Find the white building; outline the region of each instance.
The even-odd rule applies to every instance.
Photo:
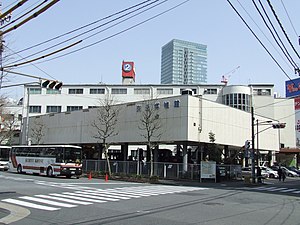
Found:
[[[127,151],[128,145],[145,144],[139,133],[138,127],[139,115],[137,107],[142,106],[145,100],[151,100],[155,103],[159,103],[160,118],[164,121],[164,131],[162,137],[158,140],[160,144],[182,145],[185,152],[188,145],[201,148],[205,143],[209,143],[209,132],[214,132],[216,139],[216,144],[227,149],[242,149],[246,140],[252,140],[252,127],[254,128],[255,144],[262,153],[271,155],[273,160],[280,147],[294,148],[296,146],[295,127],[294,110],[294,99],[278,99],[274,97],[273,85],[265,84],[244,86],[208,85],[149,85],[125,84],[117,85],[93,84],[63,85],[61,90],[44,89],[34,85],[25,86],[23,117],[40,116],[46,128],[43,143],[48,144],[66,144],[95,145],[97,141],[92,138],[90,122],[95,113],[95,107],[99,106],[99,101],[109,95],[113,98],[115,103],[122,105],[122,113],[117,127],[119,134],[111,139],[110,142],[124,146]],[[34,119],[30,119],[29,127],[24,122],[21,142],[25,143],[30,136],[30,127],[33,126]],[[279,122],[286,123],[285,129],[272,129],[271,122]],[[191,89],[194,96],[182,95],[182,90]],[[252,124],[251,105],[254,110],[254,125]],[[179,103],[179,107],[174,105]]]

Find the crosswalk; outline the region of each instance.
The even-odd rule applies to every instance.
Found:
[[[274,186],[268,187],[263,186],[259,187],[244,187],[239,189],[248,190],[260,191],[267,192],[278,193],[282,193],[299,194],[300,196],[300,189],[291,188],[283,187],[278,187]]]
[[[87,188],[59,193],[38,194],[31,196],[22,196],[15,198],[7,198],[0,201],[4,202],[30,208],[42,210],[51,211],[59,210],[63,208],[72,208],[82,205],[80,206],[95,204],[101,204],[111,202],[116,202],[120,201],[125,200],[155,196],[178,193],[186,192],[204,190],[208,188],[196,187],[170,186],[161,185],[150,185],[146,186],[141,186],[127,187],[104,189],[91,188]],[[75,189],[73,185],[70,187]]]

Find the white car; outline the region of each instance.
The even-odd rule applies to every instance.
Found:
[[[284,173],[285,171],[286,176],[291,177],[298,177],[299,175],[295,172],[290,170],[285,167],[281,167],[283,171]]]
[[[268,177],[271,178],[278,178],[279,176],[278,177],[278,172],[268,167],[263,166],[261,167],[260,167],[262,171],[263,171],[268,174]]]

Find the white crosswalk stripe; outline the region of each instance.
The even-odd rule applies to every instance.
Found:
[[[254,187],[256,188],[249,187],[245,187],[240,189],[248,190],[265,191],[276,193],[276,192],[281,193],[287,193],[300,194],[300,190],[299,189],[283,187],[282,188],[278,187]]]
[[[205,190],[208,188],[201,188],[173,186],[157,185],[128,187],[118,188],[101,189],[93,188],[82,188],[82,186],[79,188],[74,185],[70,185],[71,189],[76,189],[72,192],[55,193],[43,194],[39,194],[32,196],[21,196],[16,199],[10,198],[1,200],[1,201],[25,207],[42,210],[51,211],[59,210],[63,208],[71,208],[76,207],[80,205],[87,205],[113,202],[117,202],[121,200],[127,200],[131,199],[155,196],[185,192],[194,191]],[[57,183],[48,182],[48,186],[57,185]],[[40,183],[44,185],[43,181]],[[67,187],[68,185],[63,186]]]

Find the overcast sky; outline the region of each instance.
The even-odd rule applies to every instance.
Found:
[[[43,14],[5,35],[6,54],[10,55],[10,59],[3,62],[4,66],[25,62],[20,57],[26,57],[38,53],[25,59],[28,60],[42,56],[82,40],[79,44],[47,58],[13,68],[14,71],[45,78],[60,80],[67,84],[103,83],[112,84],[121,84],[121,66],[122,60],[134,61],[136,69],[136,84],[160,84],[161,47],[174,38],[208,45],[208,84],[219,84],[224,74],[229,80],[229,85],[243,84],[241,85],[264,83],[275,85],[275,91],[285,96],[285,81],[289,79],[287,75],[292,79],[298,77],[290,63],[284,56],[267,29],[251,1],[238,0],[230,0],[259,39],[282,68],[282,71],[253,35],[229,4],[227,0],[168,0],[148,1],[151,5],[145,8],[146,3],[139,6],[144,8],[138,11],[137,7],[65,36],[62,35],[142,2],[142,0],[61,0]],[[299,17],[300,1],[296,0],[270,0],[275,11],[294,47],[300,55],[298,37],[300,30],[300,21]],[[267,12],[290,55],[296,64],[300,66],[300,60],[287,42],[266,1],[262,1]],[[30,0],[13,12],[11,21],[17,18],[42,1]],[[1,89],[1,92],[16,98],[22,97],[22,87]],[[36,79],[23,77],[9,74],[10,84],[39,81]],[[156,6],[151,9],[112,27],[108,27],[132,16],[152,6]],[[2,13],[10,8],[13,1],[2,1]],[[34,48],[33,46],[59,36],[61,37]],[[73,37],[85,31],[83,36]],[[127,13],[126,17],[115,19]],[[1,29],[5,31],[10,25]],[[95,28],[91,33],[86,31]],[[77,52],[69,54],[72,50]],[[232,71],[239,66],[238,70]]]

